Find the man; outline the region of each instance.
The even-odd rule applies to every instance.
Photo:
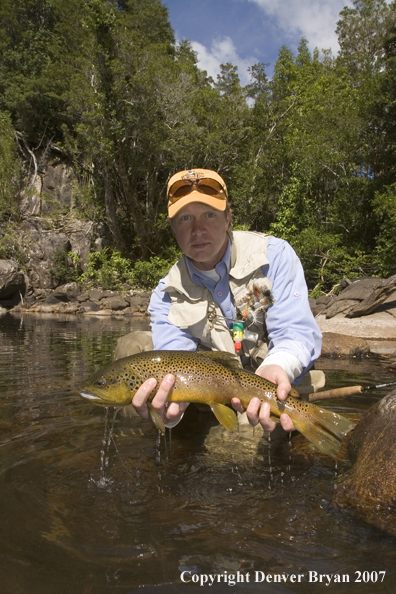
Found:
[[[168,182],[168,220],[184,256],[175,264],[153,292],[149,308],[154,349],[167,350],[222,350],[236,353],[231,331],[234,324],[244,322],[243,341],[237,347],[242,349],[241,354],[257,367],[256,373],[277,385],[277,397],[285,401],[294,381],[299,381],[321,353],[321,334],[309,307],[307,289],[301,264],[291,246],[285,241],[259,233],[240,231],[230,232],[231,210],[227,201],[227,189],[223,179],[214,171],[201,169],[178,172]],[[187,407],[187,403],[165,403],[174,382],[174,376],[168,374],[161,383],[152,404],[169,428],[178,423]],[[272,431],[276,425],[270,418],[269,404],[253,397],[246,411],[248,420],[253,426],[260,423],[265,431]],[[138,413],[146,419],[150,418],[146,404],[147,399],[156,386],[155,379],[148,379],[137,391],[132,403]],[[289,415],[283,414],[280,419],[283,430],[290,431],[295,429]],[[243,412],[240,401],[233,398],[232,405],[235,410]]]

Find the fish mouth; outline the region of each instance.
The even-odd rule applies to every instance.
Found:
[[[132,399],[128,399],[124,401],[120,402],[113,401],[103,398],[100,396],[87,391],[80,391],[80,395],[84,398],[91,401],[96,404],[104,406],[109,406],[122,407],[130,403]]]
[[[100,397],[89,392],[87,392],[81,391],[80,394],[82,397],[88,400],[90,400],[98,404],[104,404],[102,405],[110,404],[109,402],[105,400]]]

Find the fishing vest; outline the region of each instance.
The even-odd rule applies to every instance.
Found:
[[[265,309],[273,303],[271,282],[262,274],[262,267],[268,263],[266,254],[269,235],[253,232],[235,231],[229,233],[231,241],[231,264],[229,272],[229,285],[233,298],[237,317],[241,320],[247,311],[241,354],[249,356],[255,365],[259,365],[268,353],[267,343],[268,339],[265,318]],[[166,285],[163,290],[169,294],[171,306],[168,316],[169,322],[182,329],[186,329],[195,338],[199,341],[198,350],[217,350],[235,353],[233,337],[220,308],[215,302],[209,289],[193,282],[184,255],[170,270],[164,280]]]

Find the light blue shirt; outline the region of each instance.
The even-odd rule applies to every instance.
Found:
[[[262,268],[263,274],[272,282],[272,292],[275,302],[267,309],[266,322],[269,339],[269,355],[287,353],[297,358],[301,365],[302,371],[297,381],[302,377],[320,355],[322,338],[320,331],[309,307],[308,292],[301,263],[292,247],[286,241],[273,237],[269,237],[266,256],[269,263]],[[193,351],[197,349],[198,342],[187,330],[178,328],[167,320],[171,304],[169,294],[164,291],[165,283],[162,279],[152,294],[148,310],[150,314],[154,348],[160,350],[186,350]],[[220,277],[217,282],[209,278],[187,261],[192,279],[195,283],[207,287],[226,318],[236,318],[232,295],[228,284],[229,278],[228,272],[231,264],[231,242],[229,241],[227,249],[222,261],[217,264],[215,269]]]

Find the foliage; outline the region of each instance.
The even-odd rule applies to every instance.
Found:
[[[86,267],[86,271],[77,279],[85,289],[99,286],[105,289],[116,290],[122,289],[124,284],[126,284],[145,289],[153,289],[175,261],[180,257],[180,253],[173,249],[168,250],[163,256],[155,256],[146,261],[138,261],[133,264],[131,260],[123,257],[119,251],[105,248],[97,252],[94,252],[89,255],[89,261]]]
[[[167,258],[156,256],[152,257],[147,261],[137,261],[133,267],[132,273],[130,278],[133,285],[147,290],[155,288],[161,278],[163,278],[171,267],[181,255],[175,250],[173,254],[169,253]]]
[[[120,252],[116,250],[112,250],[107,247],[99,251],[90,253],[88,262],[86,266],[86,270],[78,279],[83,288],[86,289],[98,286],[108,290],[120,289],[124,283],[129,282],[132,271],[132,264],[130,260],[122,257]]]
[[[8,221],[7,226],[3,225],[0,229],[0,259],[13,259],[17,261],[21,269],[25,269],[26,261],[26,256],[21,248],[18,240],[20,235],[17,223],[13,221]]]
[[[70,251],[71,247],[69,243],[66,243],[63,247],[54,251],[54,266],[50,268],[49,272],[52,283],[56,286],[78,281],[81,274],[82,274],[82,270],[79,256]]]
[[[337,30],[341,50],[335,58],[330,51],[310,51],[307,39],[302,38],[295,56],[287,46],[281,46],[271,80],[267,75],[268,64],[253,64],[250,69],[251,83],[242,88],[236,66],[224,63],[215,82],[197,67],[197,57],[188,40],[176,44],[165,5],[159,0],[3,0],[0,4],[0,217],[9,226],[18,213],[19,191],[21,169],[32,177],[41,175],[54,153],[72,163],[77,180],[73,193],[73,207],[79,216],[106,222],[113,236],[113,249],[92,254],[82,282],[115,288],[131,282],[145,288],[155,285],[176,257],[174,245],[166,219],[166,184],[172,172],[197,166],[218,170],[227,183],[236,227],[271,232],[289,240],[304,263],[309,285],[315,292],[330,291],[341,277],[368,274],[389,274],[394,271],[396,144],[396,1],[358,0],[341,12]],[[76,274],[76,265],[63,253],[54,267],[55,279]],[[3,235],[3,253],[12,248]]]
[[[19,163],[17,153],[17,146],[15,140],[15,132],[13,128],[9,114],[0,111],[0,221],[4,221],[11,216],[18,214],[18,206],[17,195],[19,188]]]
[[[386,188],[384,193],[377,193],[375,197],[374,204],[375,212],[381,217],[381,228],[375,252],[375,261],[378,267],[379,275],[385,277],[396,274],[396,182]]]

